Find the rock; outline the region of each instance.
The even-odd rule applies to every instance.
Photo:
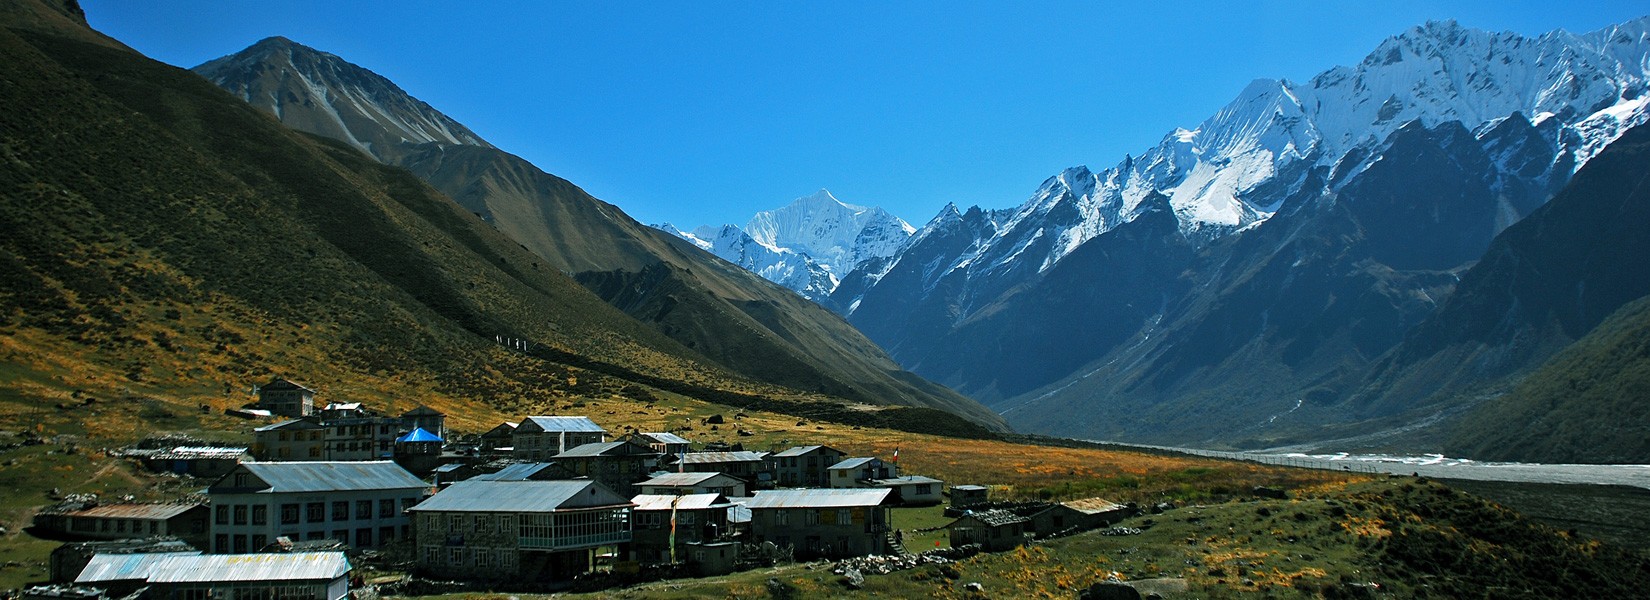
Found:
[[[1079,593],[1078,598],[1082,600],[1140,600],[1142,597],[1138,590],[1128,585],[1119,582],[1105,581],[1096,583]]]
[[[862,588],[865,582],[863,574],[857,569],[849,567],[843,574],[841,582],[844,586],[850,589],[857,590]]]
[[[740,429],[737,431],[737,435],[742,436],[752,436],[756,435],[752,432],[744,429]]]
[[[1279,499],[1287,499],[1287,493],[1283,490],[1262,486],[1257,486],[1252,489],[1253,495],[1264,498]]]
[[[797,597],[797,588],[789,583],[781,581],[776,578],[769,578],[765,585],[770,597],[779,600],[789,600]]]
[[[721,414],[715,414],[705,419],[704,424],[721,424],[725,423],[725,417]]]
[[[964,590],[973,593],[983,593],[984,591],[983,585],[978,582],[970,582],[964,585]]]

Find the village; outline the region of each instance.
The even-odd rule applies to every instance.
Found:
[[[673,432],[648,432],[582,415],[525,416],[473,435],[448,431],[445,415],[425,406],[386,416],[358,403],[316,403],[317,391],[279,377],[257,388],[257,402],[229,412],[267,424],[250,428],[250,447],[143,443],[122,453],[151,471],[209,481],[200,494],[166,503],[107,502],[96,497],[68,496],[35,517],[32,535],[65,542],[52,555],[49,583],[22,591],[23,598],[272,598],[330,600],[377,596],[384,582],[429,593],[483,590],[540,592],[597,589],[670,578],[713,576],[789,562],[830,561],[840,584],[852,590],[871,574],[1013,549],[1030,541],[1107,527],[1140,510],[1099,498],[1057,502],[995,502],[985,482],[952,482],[901,471],[897,446],[889,457],[852,456],[824,444],[752,449],[721,441],[699,443]],[[944,517],[921,532],[934,548],[909,548],[900,510]],[[384,581],[362,577],[366,565],[399,574]],[[705,425],[724,424],[716,414]]]

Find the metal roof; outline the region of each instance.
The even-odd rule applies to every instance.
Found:
[[[420,427],[415,427],[412,431],[396,439],[395,443],[412,442],[443,442],[442,438]]]
[[[325,427],[312,419],[303,418],[291,419],[253,429],[255,432],[274,431],[287,428],[302,429],[324,429]]]
[[[543,462],[523,463],[512,464],[494,473],[478,475],[469,479],[477,481],[526,481],[531,479],[541,471],[555,467],[555,463]]]
[[[893,491],[886,488],[860,488],[858,489],[817,489],[771,490],[758,491],[746,504],[750,509],[795,508],[824,508],[870,506],[882,505]]]
[[[1124,509],[1127,507],[1101,498],[1088,498],[1059,503],[1065,506],[1088,514],[1094,514]]]
[[[727,516],[729,523],[750,523],[752,520],[752,514],[749,508],[743,504],[735,503],[729,507]]]
[[[268,485],[261,493],[281,493],[425,488],[429,485],[392,461],[346,462],[342,461],[311,461],[307,462],[266,462],[244,463],[212,487],[224,486],[223,492],[234,492],[233,488],[224,483],[243,468]]]
[[[289,390],[297,389],[312,392],[316,391],[304,386],[283,378],[276,378],[270,382],[261,386],[260,389]]]
[[[773,455],[776,457],[793,457],[802,456],[806,454],[820,449],[835,450],[826,446],[820,445],[811,445],[807,446],[799,446],[790,448]]]
[[[847,458],[827,468],[834,470],[837,469],[848,469],[857,468],[873,461],[878,461],[877,457],[856,457],[852,458]]]
[[[402,414],[403,417],[414,416],[445,416],[444,413],[424,405],[421,405]]]
[[[351,568],[343,552],[324,552],[280,554],[197,554],[96,555],[76,579],[77,583],[112,581],[146,580],[151,583],[243,582],[326,581],[343,577]]]
[[[472,479],[458,482],[411,508],[409,512],[492,512],[537,513],[600,507],[630,506],[631,502],[596,482],[588,480],[538,481],[492,481]]]
[[[164,553],[102,554],[95,554],[75,579],[75,583],[91,583],[125,581],[138,581],[147,580],[153,569],[167,558],[178,556],[198,556],[201,552]]]
[[[690,441],[675,434],[666,432],[656,432],[654,433],[641,433],[640,435],[648,438],[652,440],[656,443],[665,444],[690,444]]]
[[[76,517],[163,520],[172,518],[205,505],[199,504],[113,504],[104,505],[68,513],[64,516]]]
[[[985,487],[987,486],[968,484],[961,485],[956,485],[951,487],[952,490],[969,491],[986,491],[990,488]]]
[[[568,449],[552,458],[589,458],[607,456],[658,456],[658,453],[649,447],[621,440],[622,441],[591,443],[585,444]],[[634,452],[620,451],[627,448],[635,448]]]
[[[762,462],[766,456],[761,453],[750,451],[732,451],[730,452],[691,452],[680,455],[682,462],[689,464],[705,464],[735,462]]]
[[[696,486],[710,479],[720,476],[733,478],[722,473],[710,472],[690,472],[688,473],[670,473],[659,475],[637,484],[639,486]]]
[[[634,496],[631,500],[636,506],[635,511],[666,511],[674,509],[679,510],[695,510],[715,508],[723,508],[732,505],[722,494],[708,493],[706,494],[674,495],[655,495],[645,494]]]
[[[932,478],[923,476],[903,476],[894,478],[869,480],[871,485],[880,486],[897,486],[921,484],[944,484],[942,480]]]
[[[1029,522],[1029,519],[1005,509],[995,509],[991,510],[966,513],[946,527],[951,527],[964,520],[973,519],[987,526],[994,527]]]
[[[588,417],[582,416],[529,416],[524,419],[519,427],[532,423],[542,430],[548,432],[599,432],[603,433],[607,432]]]

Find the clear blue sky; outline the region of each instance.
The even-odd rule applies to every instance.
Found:
[[[186,68],[239,50],[265,37],[282,35],[374,70],[503,148],[573,182],[646,223],[743,224],[750,215],[826,187],[847,203],[882,206],[920,227],[947,202],[996,208],[1019,205],[1046,178],[1069,166],[1108,167],[1155,144],[1174,127],[1193,127],[1236,95],[1253,78],[1304,80],[1333,65],[1357,63],[1383,39],[1427,20],[1453,18],[1468,27],[1533,35],[1560,28],[1581,33],[1650,13],[1643,1],[1316,2],[823,2],[443,2],[82,0],[92,25],[153,58]]]

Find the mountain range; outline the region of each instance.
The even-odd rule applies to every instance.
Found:
[[[760,275],[819,303],[828,305],[830,297],[846,274],[865,262],[885,260],[895,254],[916,230],[913,226],[884,210],[846,204],[837,199],[826,189],[812,195],[798,198],[785,207],[756,213],[743,228],[735,225],[701,226],[689,232],[667,223],[654,226],[678,236],[719,257]]]
[[[1552,32],[1536,38],[1467,29],[1453,22],[1428,23],[1386,40],[1357,65],[1330,69],[1304,83],[1258,79],[1199,127],[1171,131],[1157,146],[1098,172],[1077,166],[1050,178],[1024,204],[1010,210],[946,207],[890,259],[865,263],[843,279],[830,302],[906,367],[985,402],[1022,430],[1077,437],[1175,444],[1275,446],[1404,427],[1450,415],[1448,397],[1528,369],[1573,337],[1500,368],[1420,386],[1376,385],[1380,381],[1435,381],[1434,375],[1394,375],[1380,362],[1436,311],[1497,235],[1553,198],[1581,168],[1630,128],[1645,122],[1650,18],[1587,33]]]

